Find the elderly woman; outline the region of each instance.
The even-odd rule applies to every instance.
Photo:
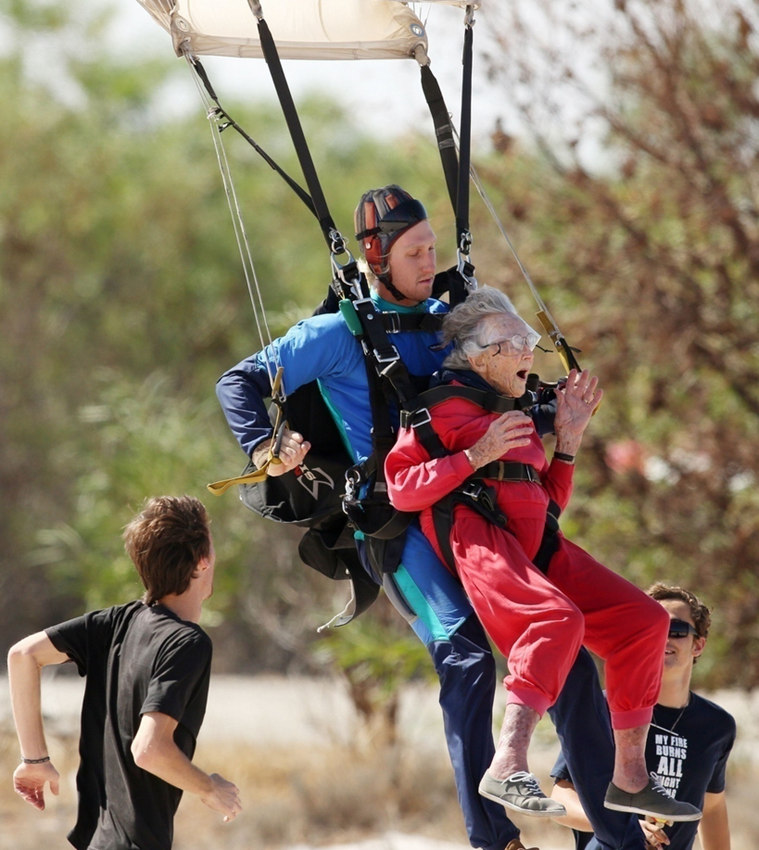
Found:
[[[565,538],[547,515],[565,507],[571,494],[574,463],[584,432],[602,396],[595,377],[573,371],[557,393],[554,426],[557,444],[550,465],[528,409],[527,381],[539,335],[520,318],[505,295],[490,287],[475,291],[445,319],[443,334],[454,346],[440,378],[452,394],[441,394],[414,426],[402,429],[385,466],[391,501],[401,511],[421,511],[421,527],[442,558],[449,552],[462,584],[493,642],[508,660],[507,703],[496,754],[480,785],[480,794],[509,808],[536,816],[562,815],[564,807],[545,796],[528,768],[527,751],[531,735],[542,713],[555,702],[581,644],[605,660],[606,687],[616,749],[612,780],[603,803],[607,808],[670,820],[695,820],[701,816],[697,807],[675,801],[649,777],[645,762],[645,740],[659,689],[668,624],[666,613],[654,600]],[[473,481],[490,487],[495,510],[490,513],[464,495],[461,486]],[[451,520],[442,537],[434,506],[455,492]],[[478,396],[471,388],[489,391]]]

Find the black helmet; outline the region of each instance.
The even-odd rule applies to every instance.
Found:
[[[365,192],[356,208],[354,218],[357,239],[361,250],[372,272],[387,286],[393,289],[390,281],[388,259],[392,244],[407,230],[416,224],[428,218],[425,207],[395,183],[384,187]]]

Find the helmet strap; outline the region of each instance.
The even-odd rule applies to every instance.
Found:
[[[375,271],[375,276],[398,301],[410,301],[409,297],[400,292],[400,291],[392,282],[391,277],[389,272],[377,274]]]

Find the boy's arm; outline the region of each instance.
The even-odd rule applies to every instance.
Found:
[[[563,779],[557,779],[550,794],[551,798],[564,805],[567,815],[552,819],[557,823],[575,830],[586,832],[593,832],[592,827],[581,804],[576,790],[570,781]]]
[[[32,805],[41,810],[45,809],[44,786],[49,783],[52,794],[58,794],[58,772],[50,761],[44,731],[41,708],[41,668],[51,664],[59,664],[69,660],[67,655],[57,650],[44,631],[38,632],[23,639],[12,646],[8,654],[8,677],[14,722],[20,746],[22,761],[14,772],[13,781],[16,792]]]
[[[131,746],[132,755],[137,766],[157,776],[166,782],[189,793],[197,794],[204,804],[224,815],[224,821],[231,821],[241,809],[238,787],[217,774],[208,774],[199,768],[179,749],[174,741],[174,732],[178,724],[175,719],[161,712],[146,712],[143,716]]]
[[[717,793],[705,793],[702,818],[699,824],[698,834],[703,850],[730,850],[730,835],[725,792]]]

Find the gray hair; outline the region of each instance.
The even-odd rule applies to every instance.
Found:
[[[507,315],[522,322],[510,299],[501,291],[489,286],[483,286],[470,294],[465,301],[455,307],[444,319],[442,333],[445,344],[453,342],[455,346],[444,361],[443,366],[452,369],[467,369],[471,367],[468,358],[482,351],[483,347],[479,340],[482,322],[487,317],[497,315]]]

